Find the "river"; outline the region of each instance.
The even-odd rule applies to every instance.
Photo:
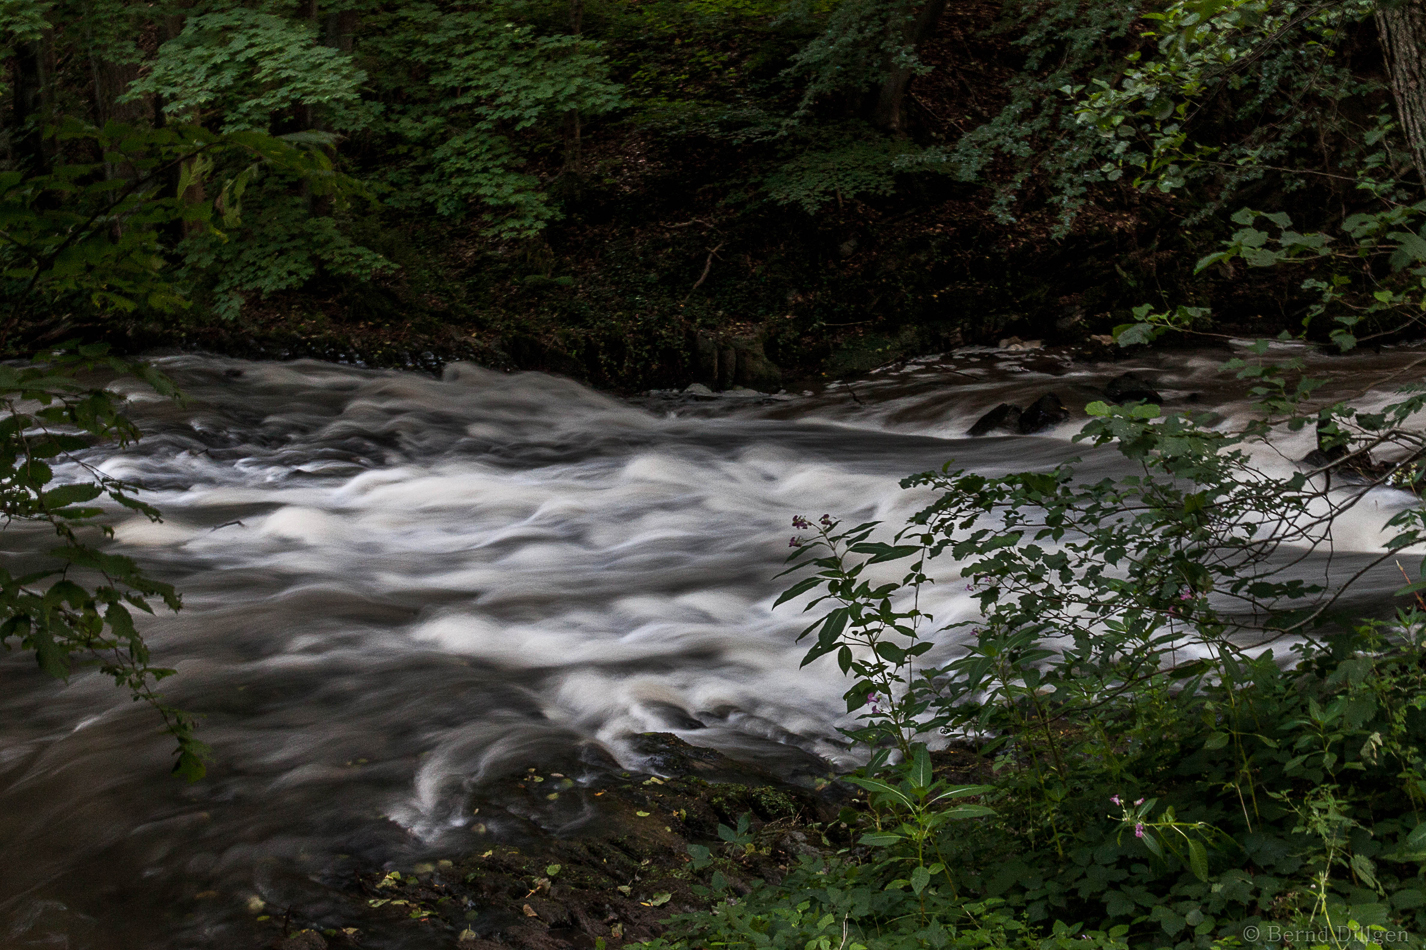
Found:
[[[156,661],[179,670],[163,687],[172,702],[202,716],[201,737],[215,749],[209,778],[190,786],[168,776],[172,748],[152,714],[90,671],[61,684],[43,677],[26,655],[0,659],[0,947],[165,948],[253,946],[258,909],[298,906],[313,920],[341,906],[341,883],[354,867],[398,866],[469,850],[529,822],[530,816],[470,815],[484,780],[509,769],[639,767],[629,735],[664,730],[772,769],[853,763],[835,728],[846,724],[840,675],[829,660],[799,670],[798,611],[772,608],[794,514],[899,522],[926,497],[898,489],[898,478],[947,461],[985,473],[1045,467],[1077,454],[1094,475],[1121,469],[1118,456],[1071,443],[1084,407],[1110,378],[1132,368],[1153,380],[1169,403],[1214,410],[1229,424],[1246,410],[1241,385],[1218,368],[1227,352],[1160,353],[1112,363],[1078,363],[1051,351],[964,350],[801,394],[700,397],[663,393],[622,401],[555,377],[448,366],[443,379],[311,362],[259,363],[186,355],[157,360],[189,397],[179,406],[120,380],[146,437],[128,450],[90,455],[106,472],[139,482],[165,519],[117,518],[115,546],[182,591],[185,609],[146,622]],[[1403,348],[1347,357],[1308,356],[1333,393],[1380,401],[1382,385],[1413,380],[1421,351]],[[1053,390],[1075,411],[1070,422],[1034,436],[963,436],[977,416],[1001,401],[1024,403]],[[1380,521],[1413,499],[1380,489],[1338,530],[1336,571],[1381,546]],[[961,585],[942,584],[928,604],[942,621],[967,617],[972,606]],[[1401,581],[1392,569],[1366,578],[1358,602],[1378,604]],[[582,815],[553,811],[542,819],[546,833],[577,833]],[[1308,430],[1276,445],[1286,461],[1312,448]],[[44,539],[12,529],[2,544],[12,551]]]

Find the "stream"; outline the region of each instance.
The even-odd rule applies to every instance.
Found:
[[[215,750],[208,778],[191,786],[169,776],[172,747],[153,714],[90,670],[63,684],[44,677],[28,655],[0,656],[0,947],[185,948],[256,947],[252,918],[262,908],[338,906],[341,881],[357,867],[405,866],[530,831],[530,816],[471,816],[483,782],[510,769],[641,767],[629,736],[661,730],[777,773],[855,765],[836,728],[847,725],[841,677],[830,658],[800,669],[803,618],[791,604],[772,611],[794,514],[899,523],[930,496],[899,489],[899,478],[946,462],[987,474],[1046,467],[1078,455],[1092,477],[1127,470],[1118,455],[1070,441],[1108,380],[1130,369],[1152,380],[1169,405],[1212,409],[1229,425],[1247,410],[1242,384],[1218,368],[1229,352],[1152,353],[1111,363],[1076,362],[1056,351],[967,349],[799,395],[657,393],[622,401],[557,377],[448,366],[443,379],[312,362],[260,363],[187,355],[156,360],[188,396],[181,406],[119,380],[146,437],[125,451],[96,450],[88,460],[142,486],[164,521],[116,513],[114,546],[183,592],[184,610],[145,620],[155,662],[179,670],[162,688],[171,702],[202,716],[199,736]],[[1380,402],[1388,386],[1416,380],[1421,349],[1391,348],[1347,357],[1307,354],[1330,394]],[[1352,570],[1383,545],[1382,521],[1415,499],[1381,488],[1335,528],[1333,572]],[[1071,421],[1037,435],[964,436],[978,416],[1002,401],[1026,404],[1051,391],[1072,410]],[[935,586],[926,605],[941,622],[970,617],[973,603],[961,584]],[[1377,610],[1403,582],[1393,566],[1366,576],[1353,600]],[[1307,429],[1273,445],[1284,470],[1314,447]],[[584,815],[554,810],[538,822],[546,834],[576,834]],[[0,545],[13,553],[46,544],[43,535],[11,528]],[[389,938],[363,947],[428,946]]]

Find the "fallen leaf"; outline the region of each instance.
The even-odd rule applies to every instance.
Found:
[[[531,917],[538,917],[537,913],[533,910],[529,904],[525,904],[523,907],[523,911],[526,916]]]

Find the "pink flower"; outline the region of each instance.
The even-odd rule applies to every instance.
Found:
[[[1120,805],[1121,803],[1120,797],[1116,794],[1116,795],[1111,797],[1110,801],[1116,805]]]
[[[1178,600],[1182,601],[1186,601],[1192,599],[1193,593],[1188,590],[1184,590],[1180,592]]]
[[[1135,807],[1144,803],[1145,799],[1141,797],[1141,798],[1135,801],[1134,803]]]
[[[1135,834],[1136,838],[1144,838],[1144,826],[1142,822],[1137,822],[1135,826]]]

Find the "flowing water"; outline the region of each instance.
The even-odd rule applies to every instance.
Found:
[[[141,483],[165,520],[118,519],[115,546],[182,590],[185,607],[144,627],[158,661],[179,671],[164,687],[173,703],[199,714],[216,761],[207,780],[189,786],[167,776],[172,748],[151,713],[90,672],[64,685],[44,678],[24,655],[0,660],[0,947],[253,947],[256,900],[320,918],[353,868],[387,866],[467,851],[502,835],[575,833],[586,816],[574,809],[536,816],[494,815],[474,827],[470,807],[487,778],[531,765],[639,767],[630,735],[664,730],[776,771],[853,762],[838,738],[844,685],[830,661],[799,669],[798,612],[772,608],[793,514],[898,522],[927,498],[897,488],[899,478],[949,460],[986,474],[1049,466],[1077,454],[1090,475],[1120,470],[1118,457],[1071,443],[1084,407],[1114,375],[1134,368],[1155,381],[1170,405],[1197,405],[1231,420],[1245,409],[1240,385],[1216,369],[1225,353],[1161,354],[1132,363],[1086,365],[1046,352],[963,351],[802,395],[701,398],[662,393],[624,402],[554,377],[449,366],[443,379],[306,362],[265,364],[186,355],[159,360],[189,397],[177,406],[120,381],[147,436],[134,448],[92,456],[108,473]],[[1403,349],[1349,358],[1310,357],[1333,393],[1380,400],[1373,387],[1414,380],[1420,351]],[[1037,436],[963,437],[974,419],[1001,400],[1024,404],[1053,390],[1076,412],[1071,422]],[[1350,569],[1382,545],[1381,521],[1413,499],[1381,489],[1337,529],[1335,570]],[[941,621],[968,617],[972,605],[960,584],[941,584],[929,605]],[[1383,570],[1364,580],[1360,602],[1379,604],[1400,578]],[[1283,468],[1312,448],[1306,432],[1278,444]],[[0,543],[13,553],[45,542],[13,528]],[[367,946],[424,946],[390,937]]]

